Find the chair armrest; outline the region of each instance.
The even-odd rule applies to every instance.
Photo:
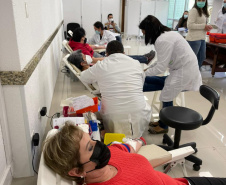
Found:
[[[138,152],[138,154],[139,154],[145,157],[149,161],[153,168],[154,168],[163,164],[168,163],[172,158],[172,154],[167,151],[156,145],[152,144],[153,145],[148,145],[142,146]]]
[[[173,162],[184,158],[194,153],[196,151],[190,146],[186,146],[188,147],[185,147],[169,151],[168,152],[172,155],[172,159],[169,161],[165,163],[168,163]]]

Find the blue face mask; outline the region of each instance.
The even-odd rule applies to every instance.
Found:
[[[184,15],[184,19],[187,19],[188,17],[188,15]]]
[[[226,8],[226,3],[223,3],[224,8]]]
[[[198,0],[197,4],[198,8],[203,8],[204,7],[206,2],[199,2]]]
[[[97,34],[101,34],[100,33],[98,30],[95,30],[96,35]]]

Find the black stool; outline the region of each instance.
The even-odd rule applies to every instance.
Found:
[[[212,105],[208,115],[206,119],[204,121],[202,116],[197,112],[188,108],[182,107],[166,107],[161,110],[159,115],[160,119],[162,122],[170,127],[175,128],[175,130],[174,141],[172,141],[170,137],[166,134],[164,134],[163,139],[163,143],[168,145],[169,146],[161,145],[161,147],[169,151],[175,149],[187,146],[191,146],[197,153],[196,143],[194,142],[189,143],[181,145],[179,145],[181,136],[181,131],[184,130],[193,130],[201,126],[201,125],[205,125],[209,123],[211,120],[213,116],[216,109],[218,109],[219,101],[220,97],[218,93],[213,89],[205,85],[201,85],[203,86],[200,86],[200,94],[204,97],[211,102]],[[202,165],[202,160],[192,155],[189,156],[185,158],[185,159],[194,163],[193,168],[196,172],[200,169],[200,165]]]

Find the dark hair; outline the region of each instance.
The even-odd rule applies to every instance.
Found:
[[[108,13],[108,19],[109,17],[109,16],[113,15],[112,16],[114,15],[110,13],[109,15]]]
[[[202,16],[202,12],[203,13],[207,16],[205,17],[209,17],[209,13],[207,9],[208,5],[208,0],[206,0],[205,5],[203,8],[199,8],[197,5],[197,0],[195,0],[195,4],[194,4],[193,8],[196,8],[200,17]]]
[[[184,12],[181,18],[184,20],[185,20],[184,15],[185,12],[189,13],[187,12],[189,11],[184,11]]]
[[[171,31],[171,29],[166,26],[162,25],[160,21],[155,17],[151,15],[149,15],[143,20],[142,20],[139,26],[139,28],[145,31],[145,44],[147,45],[148,43],[153,44],[155,44],[156,39],[163,33],[166,31]]]
[[[100,22],[98,21],[94,23],[94,26],[99,29],[100,27],[102,31],[103,30],[104,30],[103,24]]]
[[[76,28],[73,32],[72,40],[76,42],[80,42],[82,37],[84,37],[86,34],[84,29],[80,27],[81,28]]]
[[[106,49],[106,53],[109,55],[116,53],[124,53],[124,48],[121,42],[117,41],[118,40],[114,40],[110,42],[109,42]]]
[[[82,61],[83,63],[82,51],[80,50],[75,50],[77,51],[73,51],[67,59],[70,63],[74,65],[82,71],[83,67],[81,64]]]

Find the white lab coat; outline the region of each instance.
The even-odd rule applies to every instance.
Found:
[[[123,54],[117,53],[118,54],[113,54],[106,58],[102,61],[98,61],[95,65],[86,70],[81,73],[81,80],[87,83],[92,83],[97,82],[99,86],[102,98],[101,105],[101,110],[100,112],[104,121],[104,127],[107,132],[124,133],[126,137],[133,138],[140,138],[151,119],[151,109],[148,103],[145,101],[143,91],[143,85],[145,76],[143,71],[139,62]]]
[[[218,28],[217,32],[220,33],[224,33],[225,35],[226,31],[226,13],[224,14],[222,13],[222,9],[220,9],[218,13],[217,18],[215,21],[215,24]]]
[[[145,72],[146,76],[155,76],[161,74],[165,72],[168,67],[170,75],[166,79],[165,84],[160,96],[160,101],[167,102],[172,101],[180,92],[184,90],[193,91],[198,91],[201,84],[202,84],[202,80],[201,75],[199,70],[197,58],[193,51],[185,39],[181,35],[176,32],[170,31],[171,32],[166,32],[160,35],[157,39],[155,43],[155,47],[157,54],[157,62],[150,68]]]
[[[94,45],[98,45],[103,46],[104,44],[105,48],[109,42],[113,40],[117,40],[116,39],[112,32],[111,32],[107,30],[103,30],[103,35],[101,41],[100,39],[100,35],[98,34],[97,33],[93,35],[93,37],[89,40],[88,41],[89,44]]]

